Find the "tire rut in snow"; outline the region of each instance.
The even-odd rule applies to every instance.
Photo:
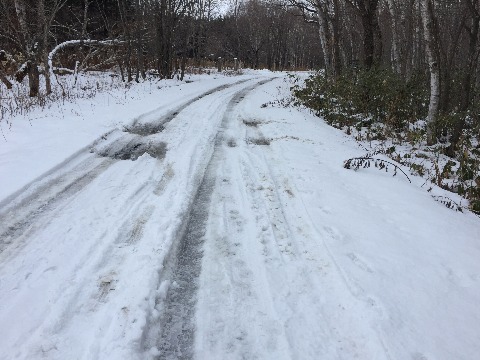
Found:
[[[157,359],[192,359],[192,350],[195,329],[193,320],[195,312],[196,296],[198,285],[198,277],[200,273],[203,251],[202,246],[204,239],[208,217],[208,209],[215,182],[212,169],[207,168],[207,172],[197,193],[190,213],[187,227],[185,233],[180,242],[173,271],[172,283],[170,287],[164,309],[163,330],[157,347],[162,354]]]
[[[139,123],[137,119],[132,125],[124,127],[124,131],[129,133],[136,134],[142,136],[146,136],[155,134],[163,131],[166,124],[173,120],[180,112],[197,101],[205,97],[239,84],[240,84],[245,82],[249,80],[241,80],[234,83],[230,84],[221,85],[203,93],[184,103],[176,108],[172,110],[163,117],[157,121],[150,123]]]
[[[151,136],[164,130],[166,124],[170,122],[182,111],[189,106],[207,96],[245,82],[249,80],[241,80],[234,83],[222,85],[205,92],[187,101],[156,121],[148,123],[139,123],[137,119],[132,125],[124,127],[124,132],[129,133],[102,149],[96,151],[97,155],[119,160],[136,160],[141,156],[146,153],[158,159],[163,159],[166,154],[166,144],[162,142],[159,143],[154,141]]]
[[[93,168],[71,179],[70,178],[71,172],[65,175],[54,179],[43,186],[22,201],[16,206],[10,209],[5,213],[0,215],[0,254],[4,251],[6,247],[22,236],[41,218],[43,214],[53,211],[60,202],[74,195],[79,192],[113,164],[111,159],[104,160]]]
[[[146,153],[158,159],[163,159],[166,153],[166,144],[162,142],[147,141],[141,138],[163,130],[165,124],[174,119],[178,113],[195,102],[207,96],[228,88],[248,81],[248,79],[216,87],[197,96],[171,111],[158,122],[147,124],[140,124],[136,122],[130,127],[125,128],[126,132],[131,132],[135,138],[123,137],[97,152],[98,156],[109,158],[94,168],[83,172],[79,176],[71,177],[71,172],[53,179],[42,185],[33,193],[11,208],[8,204],[23,194],[21,193],[15,194],[5,203],[6,207],[0,210],[0,254],[15,241],[27,234],[32,234],[29,230],[41,218],[42,214],[54,210],[60,201],[72,196],[80,191],[111,165],[114,160],[136,160],[142,155]],[[94,148],[106,138],[108,133],[93,142],[91,148]],[[34,185],[39,179],[29,183],[28,187]],[[66,164],[61,164],[60,169]],[[1,202],[2,208],[5,202]]]
[[[163,313],[160,320],[161,331],[155,345],[160,352],[157,360],[170,359],[192,359],[194,354],[193,349],[195,333],[195,310],[197,299],[198,281],[202,266],[203,248],[204,239],[207,229],[210,202],[215,185],[215,171],[223,142],[223,132],[220,128],[215,139],[214,151],[207,165],[203,179],[198,189],[186,220],[185,232],[177,244],[177,248],[172,250],[171,258],[166,261],[163,279],[170,278],[171,284],[163,304]],[[271,80],[267,79],[259,82],[238,92],[229,102],[220,126],[224,128],[229,119],[234,108],[245,97],[247,93]]]

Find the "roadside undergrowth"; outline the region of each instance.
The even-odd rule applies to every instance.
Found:
[[[14,82],[11,91],[0,86],[0,120],[5,122],[11,124],[12,118],[19,115],[25,115],[35,110],[45,110],[58,103],[72,102],[78,99],[90,99],[101,93],[122,88],[127,92],[130,87],[129,84],[122,83],[114,72],[108,74],[97,72],[91,72],[84,75],[79,75],[77,79],[70,75],[56,76],[55,83],[59,86],[54,86],[51,94],[47,94],[43,91],[36,97],[30,97],[27,84],[23,82],[19,84]],[[44,83],[40,86],[44,89]]]
[[[320,74],[313,75],[306,79],[293,76],[289,77],[293,100],[293,105],[306,108],[326,121],[329,125],[342,130],[357,141],[360,147],[366,151],[364,156],[345,160],[344,167],[356,170],[372,167],[385,171],[390,171],[395,175],[402,169],[408,169],[411,175],[416,175],[426,179],[422,186],[431,193],[433,198],[449,208],[459,211],[468,209],[480,216],[480,120],[468,114],[443,114],[435,126],[438,142],[432,146],[427,146],[425,120],[428,110],[428,92],[421,74],[411,76],[408,81],[389,71],[357,71],[343,76],[334,81],[327,80]],[[466,116],[467,126],[461,135],[453,156],[449,151],[449,139],[453,129],[455,117]],[[451,196],[437,195],[434,190],[436,187],[449,191]],[[385,162],[387,158],[395,162],[388,167]],[[375,159],[375,155],[381,155],[383,159]],[[285,100],[281,100],[278,105],[285,104]]]

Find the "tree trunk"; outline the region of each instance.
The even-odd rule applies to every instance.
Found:
[[[399,74],[401,73],[401,65],[400,48],[400,44],[398,32],[398,17],[397,6],[394,0],[387,0],[388,8],[391,18],[392,22],[391,26],[392,36],[392,51],[391,56],[392,66],[394,71]]]
[[[28,27],[26,7],[24,0],[15,0],[15,8],[22,35],[21,34],[22,43],[24,50],[26,54],[27,62],[27,67],[26,69],[28,73],[29,83],[29,93],[30,97],[38,96],[39,90],[39,75],[37,58],[38,46],[33,39],[30,34],[30,28]]]
[[[407,40],[407,44],[410,39],[414,46],[406,46],[407,49],[411,49],[410,61],[406,61],[405,66],[407,78],[410,78],[415,71],[422,68],[423,55],[422,51],[424,39],[424,37],[421,31],[423,21],[422,18],[422,7],[421,3],[416,1],[417,0],[412,0],[413,4],[411,13],[409,14],[412,22],[411,38]]]
[[[460,41],[460,37],[463,31],[465,24],[465,16],[463,16],[462,19],[457,26],[452,38],[451,44],[450,48],[448,52],[444,57],[441,68],[441,73],[442,79],[441,81],[442,89],[440,101],[440,111],[446,113],[450,109],[451,101],[451,97],[450,95],[452,82],[451,78],[455,71],[454,64],[455,56],[458,52]]]
[[[135,24],[135,33],[137,56],[137,62],[136,81],[139,82],[139,73],[142,77],[142,80],[146,78],[144,59],[143,46],[143,41],[142,32],[144,21],[143,16],[143,12],[141,7],[140,0],[135,1],[135,15],[136,19]]]
[[[12,89],[12,84],[8,79],[4,71],[1,67],[1,62],[0,64],[0,80],[7,88],[8,89]]]
[[[476,62],[479,54],[478,46],[480,27],[480,15],[479,11],[471,1],[472,0],[467,0],[469,6],[468,7],[472,15],[471,24],[470,29],[468,33],[469,37],[468,58],[467,65],[462,83],[463,96],[461,102],[459,111],[466,112],[470,106],[471,102],[472,87],[472,83],[474,76]],[[454,158],[463,129],[465,128],[466,120],[465,116],[462,114],[455,124],[452,135],[450,139],[450,145],[447,149],[447,155]]]
[[[50,72],[51,72],[48,59],[48,52],[47,48],[48,44],[48,40],[49,26],[46,18],[45,7],[45,0],[38,0],[38,31],[41,36],[41,45],[39,50],[40,60],[44,64],[45,72],[44,74],[45,78],[45,87],[47,95],[51,94],[52,90]]]
[[[30,50],[30,46],[29,41],[30,43],[29,34],[29,29],[27,25],[27,21],[26,6],[23,0],[14,0],[15,8],[20,28],[20,36],[22,44],[24,48],[24,50]]]
[[[421,0],[422,12],[421,11],[423,23],[427,57],[429,66],[430,76],[430,98],[429,109],[427,119],[427,145],[433,145],[436,141],[436,136],[434,127],[437,121],[439,110],[439,103],[441,94],[440,81],[439,47],[438,44],[438,31],[437,29],[432,0]]]
[[[320,1],[316,0],[315,5],[316,3],[316,8],[318,25],[318,29],[320,38],[320,42],[323,54],[323,58],[325,63],[325,70],[326,76],[332,75],[332,67],[331,54],[329,40],[329,30],[328,21],[327,17],[326,10]]]
[[[364,61],[365,68],[368,70],[372,68],[373,64],[374,56],[374,37],[373,28],[368,15],[364,15],[366,16],[362,16],[362,22],[364,33],[364,39],[363,43],[365,60]]]
[[[181,60],[180,71],[181,69],[180,80],[183,81],[184,79],[186,67],[186,59],[185,54],[182,54]]]
[[[29,90],[29,95],[30,97],[34,97],[38,96],[39,92],[39,84],[40,86],[39,78],[39,74],[38,65],[34,62],[29,62],[28,65]]]
[[[131,82],[133,80],[132,71],[132,50],[133,52],[132,45],[132,38],[127,16],[127,6],[125,0],[117,0],[118,7],[124,36],[126,40],[126,51],[124,55],[124,63],[126,67],[127,75],[127,82]]]
[[[382,52],[381,34],[377,16],[378,0],[359,0],[355,2],[355,8],[358,12],[360,16],[362,24],[363,32],[364,65],[367,70],[371,69],[374,65],[378,65],[381,58]]]
[[[166,0],[161,0],[159,9],[160,21],[158,27],[159,33],[157,33],[157,38],[159,50],[159,59],[158,64],[160,76],[163,78],[172,78],[172,38],[175,24],[174,14],[172,14],[173,9],[169,7]]]
[[[373,62],[375,66],[379,66],[380,65],[382,61],[383,49],[383,44],[382,35],[378,20],[377,10],[377,6],[375,6],[375,7],[372,11],[372,23],[374,34],[374,55]]]
[[[460,111],[466,111],[470,105],[472,94],[472,82],[479,54],[480,16],[480,9],[475,6],[476,3],[479,7],[478,1],[467,0],[470,10],[472,14],[471,25],[469,35],[468,61],[462,86],[464,95],[462,98],[462,102],[460,106]]]
[[[334,76],[336,77],[340,76],[342,69],[342,65],[340,47],[340,8],[338,0],[333,0],[334,12],[332,23],[332,36],[333,40],[332,49],[332,60],[333,64]]]

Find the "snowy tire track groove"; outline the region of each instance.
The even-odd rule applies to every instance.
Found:
[[[117,338],[121,329],[129,340],[114,352],[133,355],[136,347],[129,343],[143,332],[143,319],[149,312],[144,306],[132,308],[127,300],[134,289],[147,294],[154,289],[154,283],[148,285],[161,270],[150,267],[170,248],[170,235],[179,232],[176,224],[163,215],[172,209],[181,209],[172,199],[172,181],[179,169],[169,156],[166,161],[161,160],[169,150],[163,144],[158,155],[149,153],[150,145],[180,142],[192,138],[182,133],[194,130],[182,123],[188,116],[183,111],[195,112],[198,107],[212,112],[214,121],[217,113],[241,88],[244,80],[209,91],[172,112],[161,133],[143,136],[135,134],[112,132],[108,139],[101,139],[93,145],[97,153],[122,138],[126,139],[135,155],[128,156],[128,148],[124,156],[116,151],[104,154],[105,158],[94,156],[83,150],[65,163],[30,185],[1,209],[8,219],[0,224],[4,227],[1,238],[12,242],[3,253],[0,270],[16,269],[14,273],[6,272],[0,278],[0,311],[7,304],[10,310],[5,322],[19,312],[22,303],[35,294],[39,302],[16,319],[17,327],[27,323],[31,345],[21,343],[14,328],[2,341],[5,346],[19,349],[16,357],[33,358],[40,353],[51,359],[78,357],[92,359],[100,356],[101,348],[110,348],[98,331],[105,335]],[[208,155],[210,124],[197,141],[202,149],[194,158],[199,158],[204,151]],[[82,324],[93,320],[97,332],[85,333],[82,340],[73,335]],[[149,275],[130,284],[126,268]],[[203,161],[190,165],[192,179],[197,178],[197,168]],[[119,327],[110,325],[112,318],[118,312]],[[16,302],[5,302],[5,297],[18,298]],[[22,282],[15,275],[24,273]],[[147,261],[151,266],[142,266]],[[218,94],[214,98],[206,95]],[[93,200],[92,206],[85,206]]]
[[[35,225],[38,229],[41,224],[42,218],[48,217],[50,212],[58,210],[62,203],[73,196],[94,180],[97,176],[108,169],[114,162],[108,159],[100,162],[85,172],[79,171],[77,176],[71,177],[71,172],[49,182],[33,194],[29,196],[17,205],[0,214],[0,250],[1,254],[4,249],[15,241],[23,241],[27,236],[31,236],[34,229],[31,225]],[[75,168],[72,172],[76,172]],[[19,245],[17,243],[17,251]]]
[[[244,83],[249,80],[241,80],[231,84],[227,84],[216,87],[201,94],[196,96],[192,99],[187,101],[170,111],[161,119],[152,123],[140,123],[138,117],[131,126],[126,126],[124,131],[134,134],[145,136],[160,132],[164,130],[167,123],[171,121],[183,110],[197,101],[202,99],[207,96],[211,95],[223,90],[230,88],[230,87]]]
[[[149,324],[146,339],[145,349],[151,348],[154,342],[159,352],[158,359],[189,359],[193,358],[195,330],[195,316],[196,294],[198,287],[198,279],[201,269],[204,237],[206,232],[211,196],[216,182],[215,171],[220,154],[225,141],[222,130],[231,119],[233,109],[249,92],[271,80],[262,80],[251,86],[237,92],[229,102],[226,109],[218,132],[215,136],[213,154],[208,162],[201,182],[182,226],[185,230],[179,230],[181,235],[167,259],[160,286],[165,283],[169,284],[165,300],[161,298],[156,300],[156,305],[162,313],[159,323],[153,322]]]
[[[357,357],[363,359],[388,359],[388,352],[382,341],[374,331],[362,325],[362,314],[371,312],[369,306],[351,295],[342,280],[342,274],[330,269],[331,259],[322,252],[315,240],[322,235],[315,232],[302,208],[296,205],[295,182],[285,173],[279,175],[276,169],[280,161],[270,149],[273,142],[258,128],[263,125],[260,119],[246,120],[241,112],[237,120],[238,126],[230,132],[243,132],[245,141],[230,150],[229,164],[223,163],[224,189],[216,192],[215,198],[217,210],[215,217],[209,221],[213,224],[205,249],[205,268],[202,272],[199,309],[201,329],[195,344],[200,358],[245,358],[292,359],[305,358],[348,359]],[[335,342],[314,341],[314,339],[335,338]],[[384,351],[375,352],[378,347]]]
[[[96,160],[89,157],[71,170],[62,170],[76,161],[79,157],[84,156],[83,152],[76,155],[52,174],[48,173],[47,178],[53,178],[40,186],[35,183],[44,181],[43,177],[28,185],[19,195],[17,199],[8,199],[8,203],[4,202],[5,208],[0,208],[0,254],[15,240],[19,239],[32,224],[39,221],[39,217],[48,213],[49,209],[54,209],[60,201],[73,196],[80,191],[111,165],[113,161],[109,159],[105,160],[98,164]],[[107,135],[111,135],[114,131],[108,133],[97,140],[89,147],[93,149],[97,148],[101,149],[96,151],[98,155],[116,160],[137,160],[139,156],[147,153],[154,157],[162,158],[166,150],[166,144],[162,142],[155,144],[141,139],[155,133],[146,130],[153,128],[162,131],[167,123],[171,121],[183,110],[198,101],[208,96],[242,83],[249,80],[242,80],[229,84],[221,85],[196,96],[173,109],[155,123],[139,124],[137,118],[131,126],[124,130],[135,135],[122,136],[114,141],[111,145],[102,145]],[[30,188],[34,188],[34,192],[22,199],[23,194],[27,192]],[[63,174],[55,176],[58,171]],[[17,203],[12,208],[11,203]],[[29,231],[28,236],[33,235]]]

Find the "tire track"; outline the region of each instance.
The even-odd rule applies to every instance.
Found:
[[[123,131],[143,136],[146,136],[161,132],[164,130],[166,124],[171,121],[183,110],[197,101],[201,100],[205,97],[237,85],[244,83],[250,80],[246,79],[247,80],[242,80],[229,84],[222,85],[214,88],[197,96],[192,99],[185,102],[172,110],[159,120],[151,123],[139,123],[139,118],[136,119],[131,126],[126,126]]]
[[[249,92],[271,80],[271,79],[260,81],[236,93],[227,106],[214,142],[214,151],[206,167],[205,172],[179,232],[179,238],[167,257],[159,284],[159,290],[166,284],[170,284],[165,298],[159,295],[155,301],[156,309],[160,311],[161,315],[158,321],[151,321],[145,328],[143,349],[147,351],[154,345],[161,352],[156,359],[190,359],[194,356],[195,318],[196,295],[198,288],[198,279],[202,268],[203,246],[207,229],[210,203],[216,180],[216,169],[225,140],[223,135],[225,127],[232,116],[233,109],[240,103]]]
[[[139,124],[137,119],[131,127],[126,127],[125,131],[133,134],[126,134],[100,150],[96,150],[96,155],[105,158],[99,162],[95,157],[89,156],[71,169],[62,172],[81,158],[90,148],[94,149],[105,140],[107,135],[111,134],[115,131],[107,133],[63,162],[10,196],[0,203],[0,255],[11,245],[16,243],[16,249],[20,248],[25,240],[42,227],[33,225],[49,218],[48,214],[56,209],[61,203],[74,196],[88,185],[118,160],[135,160],[145,153],[160,159],[164,157],[166,150],[166,144],[162,142],[145,141],[143,138],[155,133],[155,129],[163,130],[165,125],[174,119],[184,109],[203,98],[242,83],[251,80],[246,79],[229,84],[222,85],[209,90],[185,102],[171,111],[154,123],[146,124]]]
[[[105,147],[97,149],[96,152],[99,156],[106,157],[110,157],[122,160],[136,160],[146,152],[155,157],[164,158],[166,150],[166,143],[156,143],[151,136],[164,131],[166,125],[178,116],[178,114],[194,103],[208,96],[229,88],[243,83],[250,80],[246,79],[230,84],[221,85],[203,93],[181,104],[156,121],[147,123],[140,123],[138,118],[134,121],[132,125],[124,127],[125,135]]]
[[[5,213],[0,216],[0,254],[11,244],[16,240],[22,241],[36,229],[33,225],[38,222],[48,219],[48,214],[58,208],[58,206],[66,200],[72,197],[83,189],[111,166],[115,162],[110,159],[104,159],[90,170],[84,171],[80,171],[72,180],[71,173],[76,173],[75,169],[68,173],[52,180],[40,188],[34,193],[27,197],[16,206],[10,209]]]

